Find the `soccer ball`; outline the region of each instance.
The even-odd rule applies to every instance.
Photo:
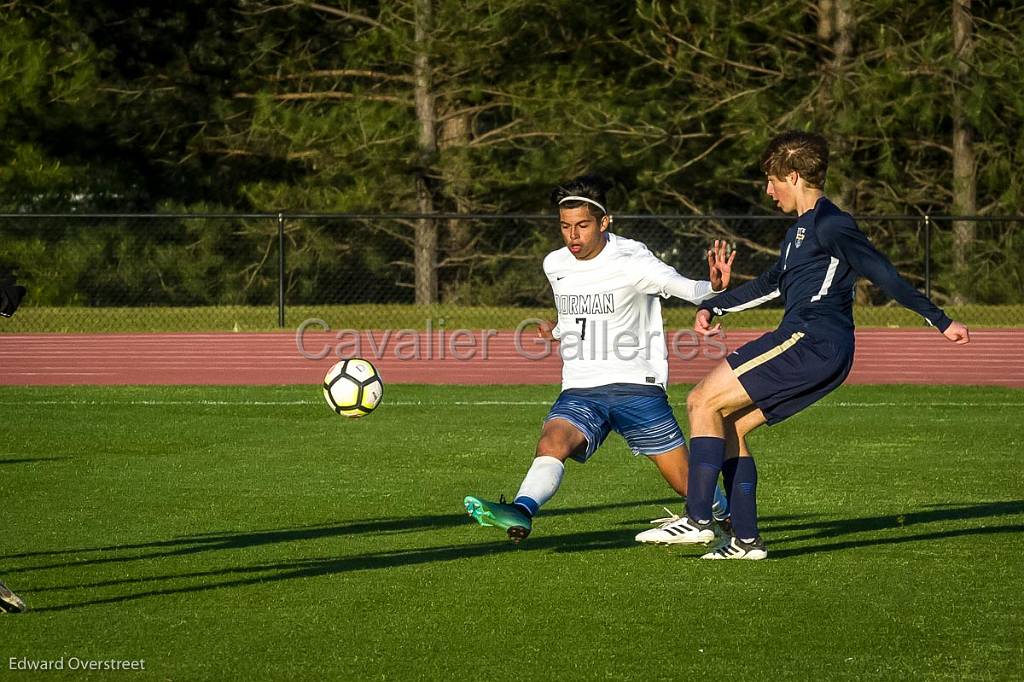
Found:
[[[327,372],[322,386],[325,399],[333,411],[342,416],[356,418],[369,414],[380,404],[383,394],[383,386],[381,378],[377,370],[369,361],[359,358],[350,358],[337,363]]]

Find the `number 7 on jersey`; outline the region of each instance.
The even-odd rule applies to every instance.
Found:
[[[581,325],[580,340],[585,340],[586,324],[586,317],[579,317],[574,320]]]

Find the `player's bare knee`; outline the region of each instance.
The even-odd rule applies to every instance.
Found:
[[[535,452],[535,456],[543,456],[547,455],[552,456],[557,456],[558,453],[564,449],[564,443],[555,438],[545,435],[539,439]]]
[[[715,407],[709,403],[707,392],[703,387],[703,384],[700,384],[691,390],[687,396],[687,409],[689,414],[702,413],[709,411],[713,411]]]
[[[566,434],[556,431],[543,434],[538,442],[535,453],[535,457],[546,456],[551,456],[563,461],[569,458],[573,452],[578,446],[572,439],[568,438]]]

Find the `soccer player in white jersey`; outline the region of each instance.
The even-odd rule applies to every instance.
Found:
[[[545,420],[533,461],[511,505],[468,496],[463,500],[467,513],[482,525],[503,528],[516,543],[531,533],[533,515],[558,491],[567,459],[586,463],[612,430],[621,434],[634,453],[649,456],[671,487],[683,497],[686,493],[688,455],[682,432],[669,406],[666,393],[668,367],[660,298],[672,296],[697,304],[727,288],[735,253],[728,256],[724,241],[708,252],[709,281],[690,280],[652,254],[644,244],[608,232],[612,219],[605,207],[608,183],[598,176],[581,176],[553,190],[552,201],[558,208],[564,246],[546,256],[543,268],[552,288],[558,313],[557,323],[542,323],[539,332],[542,337],[559,342],[563,360],[562,391]],[[673,515],[658,527],[637,535],[637,541],[673,543],[675,535],[663,530],[679,518]],[[727,522],[726,500],[719,492],[718,520]]]

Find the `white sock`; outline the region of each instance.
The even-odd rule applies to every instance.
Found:
[[[553,456],[537,456],[534,460],[523,481],[513,503],[523,506],[529,510],[530,514],[534,515],[542,505],[552,498],[558,490],[564,471],[564,463]]]

